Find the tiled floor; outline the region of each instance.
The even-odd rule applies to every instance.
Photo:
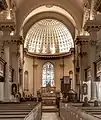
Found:
[[[60,119],[57,113],[42,113],[42,120],[60,120]]]

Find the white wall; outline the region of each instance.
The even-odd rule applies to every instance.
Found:
[[[29,80],[28,81],[28,86],[29,90],[28,95],[29,93],[33,94],[33,59],[30,57],[25,57],[24,60],[24,72],[27,71],[28,71]],[[23,86],[24,84],[24,76],[23,78]],[[24,89],[24,86],[23,87]]]
[[[63,63],[63,59],[62,58],[54,59],[47,59],[49,60],[40,59],[32,57],[30,57],[26,55],[24,58],[24,71],[26,71],[27,70],[29,74],[29,93],[27,94],[31,93],[35,95],[33,96],[36,96],[37,90],[41,88],[42,84],[42,69],[43,65],[47,62],[51,62],[54,66],[55,70],[54,68],[55,72],[55,83],[56,89],[60,89],[61,85],[61,83],[60,78],[63,77],[63,67],[60,65]],[[68,56],[64,58],[64,76],[68,76],[69,75],[69,71],[74,71],[73,66],[72,56]],[[72,86],[72,88],[74,88],[76,87],[73,87],[73,83]],[[74,80],[73,78],[73,82],[74,84]]]

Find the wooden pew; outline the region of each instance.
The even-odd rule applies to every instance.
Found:
[[[25,117],[32,111],[35,106],[37,106],[37,103],[33,102],[27,102],[23,103],[11,103],[13,104],[10,103],[6,104],[4,103],[0,104],[0,120],[12,120],[10,119],[15,120],[24,120]]]

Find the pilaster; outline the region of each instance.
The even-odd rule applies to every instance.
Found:
[[[10,45],[9,44],[11,40],[10,33],[12,33],[10,32],[14,30],[14,23],[11,21],[5,21],[1,22],[0,20],[0,30],[3,31],[2,41],[4,45],[4,60],[7,62],[6,67],[5,77],[4,88],[4,101],[6,102],[10,102],[11,100],[11,88],[10,73],[9,69],[10,63],[10,58],[11,60],[10,55]]]
[[[89,40],[89,58],[91,69],[91,100],[93,100],[97,99],[96,89],[96,85],[95,80],[96,79],[95,76],[95,71],[94,62],[96,59],[96,50],[97,36],[97,30],[98,32],[101,28],[101,21],[97,20],[88,20],[85,25],[84,28],[84,29],[90,33]]]
[[[18,86],[18,90],[22,91],[23,87],[22,83],[23,79],[22,74],[22,68],[20,54],[20,46],[23,42],[22,37],[20,36],[11,36],[11,43],[10,41],[12,48],[12,52],[11,50],[12,58],[12,63],[11,63],[14,70],[15,70],[14,73],[14,79],[15,77],[14,81],[14,83],[15,81]]]
[[[75,75],[75,61],[74,63],[75,59],[75,49],[73,48],[71,48],[70,51],[72,55],[72,66],[73,74],[71,82],[71,90],[72,88],[75,92],[76,90],[76,82],[75,79],[76,81],[75,77],[76,73]]]
[[[87,51],[88,43],[88,41],[89,37],[87,36],[77,36],[76,42],[75,40],[77,46],[78,52],[79,64],[80,70],[79,74],[80,74],[79,80],[80,78],[79,82],[80,80],[80,86],[81,90],[80,88],[81,92],[80,96],[81,102],[83,99],[83,93],[82,89],[84,78],[84,73],[85,75],[84,71],[85,67],[87,64],[85,58],[85,56],[87,60],[87,56],[88,52],[87,54],[88,49]],[[85,64],[84,65],[84,63],[85,63]]]

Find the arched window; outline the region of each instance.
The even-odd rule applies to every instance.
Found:
[[[46,87],[47,84],[51,84],[49,85],[54,86],[54,68],[53,64],[52,64],[49,62],[48,62],[43,65],[42,78],[42,86],[45,87]]]
[[[24,91],[28,91],[28,84],[29,80],[28,75],[28,71],[25,71],[24,74]]]

